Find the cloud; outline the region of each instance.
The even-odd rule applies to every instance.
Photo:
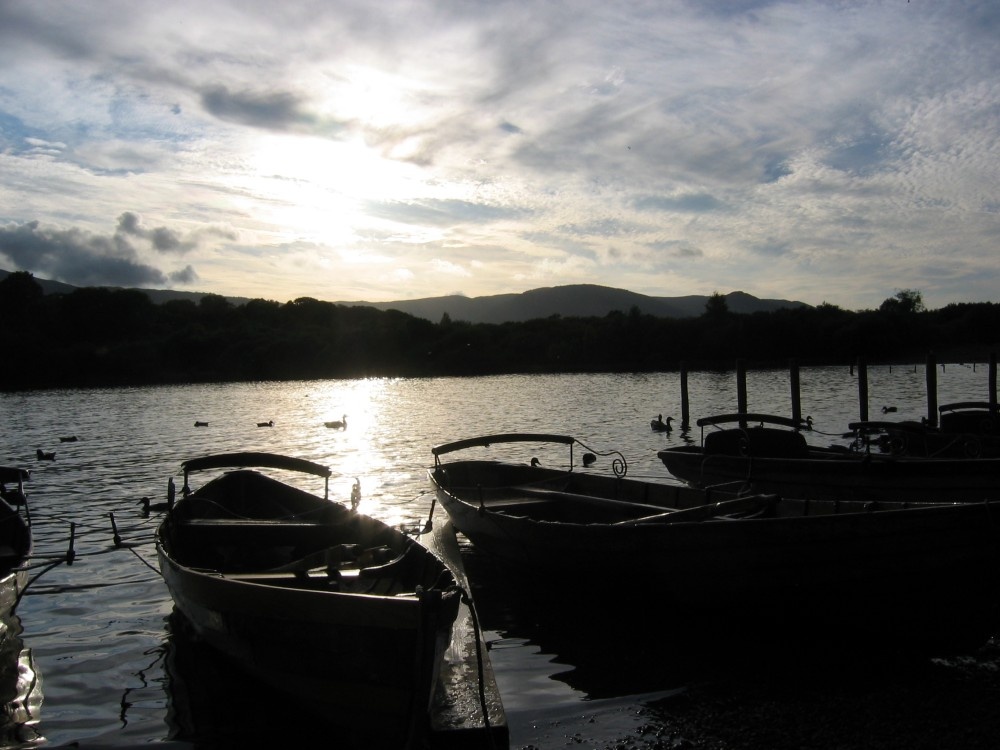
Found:
[[[288,91],[275,91],[264,93],[245,90],[231,92],[227,86],[216,84],[201,89],[201,103],[207,112],[224,121],[270,130],[311,131],[319,124],[317,118],[305,111],[303,98]]]
[[[391,202],[370,202],[366,213],[402,223],[413,224],[428,224],[434,226],[447,226],[471,222],[480,224],[524,217],[526,209],[454,199],[431,199],[422,201],[408,202],[395,201]]]
[[[649,248],[656,251],[664,256],[672,258],[699,258],[704,256],[704,252],[696,247],[690,246],[687,242],[681,241],[656,241],[647,244]]]
[[[184,285],[191,285],[200,279],[192,266],[188,265],[183,270],[172,272],[169,276],[171,282]]]
[[[154,250],[163,253],[183,253],[193,249],[195,243],[183,241],[175,231],[166,227],[159,227],[147,230],[141,223],[141,219],[138,215],[131,212],[125,212],[119,218],[117,233],[143,239],[148,240]]]
[[[151,237],[155,246],[158,232],[142,230],[135,215],[127,213],[121,217],[118,230],[110,237],[97,236],[78,229],[60,230],[41,228],[38,221],[0,227],[0,251],[15,267],[78,286],[164,286],[168,280],[180,283],[198,278],[191,266],[169,276],[159,269],[141,261],[135,248],[128,239],[130,235]]]
[[[719,210],[724,208],[724,204],[713,196],[705,193],[691,193],[672,196],[640,196],[634,199],[633,204],[638,211],[685,212],[700,213]]]

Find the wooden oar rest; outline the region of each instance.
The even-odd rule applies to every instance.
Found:
[[[346,589],[376,595],[394,595],[402,592],[399,573],[408,560],[408,555],[416,546],[409,546],[397,555],[392,549],[384,546],[365,550],[354,544],[342,544],[318,551],[293,562],[268,570],[249,572],[228,572],[220,575],[228,580],[279,586],[293,587]]]
[[[699,522],[709,520],[732,520],[733,514],[752,513],[769,508],[779,501],[780,497],[776,495],[753,495],[679,510],[673,510],[641,518],[619,522],[615,525],[658,523],[670,523]]]

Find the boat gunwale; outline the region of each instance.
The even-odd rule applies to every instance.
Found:
[[[808,429],[808,424],[807,420],[779,416],[761,413],[743,412],[737,412],[700,418],[696,422],[697,426],[702,427],[734,422],[761,422],[786,426],[797,430]]]
[[[499,434],[483,435],[438,445],[431,448],[432,454],[436,457],[448,453],[472,447],[482,446],[486,447],[501,443],[526,442],[547,442],[571,445],[578,441],[574,437],[560,434],[538,433],[497,433]]]
[[[396,596],[358,592],[326,591],[301,587],[288,587],[238,579],[216,571],[203,571],[184,565],[161,546],[161,557],[171,571],[170,577],[187,580],[182,599],[194,602],[209,610],[250,617],[260,616],[263,609],[270,612],[269,616],[280,620],[305,621],[314,624],[362,625],[391,630],[412,630],[420,621],[420,610],[424,604],[416,593]],[[445,598],[458,592],[447,589],[436,589]]]
[[[1000,506],[1000,500],[988,498],[975,502],[940,501],[876,500],[858,498],[842,499],[782,497],[779,493],[755,492],[746,494],[744,498],[778,496],[776,504],[785,507],[801,505],[804,511],[800,514],[738,518],[719,516],[697,520],[669,520],[669,511],[687,510],[664,505],[661,509],[667,514],[662,523],[643,523],[648,526],[687,525],[699,525],[708,520],[745,523],[766,523],[770,526],[794,521],[799,523],[806,519],[815,519],[810,522],[816,524],[836,518],[846,523],[853,519],[905,512],[910,517],[931,516],[944,512],[957,515],[976,513],[970,509],[984,507],[988,510]],[[495,507],[488,501],[478,503],[468,498],[467,494],[484,490],[497,491],[508,490],[516,495],[519,490],[528,490],[527,484],[482,484],[447,485],[438,481],[433,468],[428,473],[436,490],[472,511],[490,513],[500,512],[504,516],[525,518],[537,523],[556,523],[575,526],[613,526],[617,523],[553,521],[532,518],[529,514],[521,515],[513,512],[515,508],[569,502],[588,496],[583,493],[548,489],[544,490],[544,498],[532,497],[531,502],[519,501],[515,498],[496,498]],[[465,460],[441,467],[465,466],[470,476],[475,476],[477,467],[513,466],[523,471],[531,471],[532,467],[525,467],[501,461],[483,460]],[[681,486],[678,490],[706,496],[705,506],[719,505],[720,501],[711,501],[712,488]],[[810,507],[832,507],[838,509],[833,512],[808,513]],[[558,477],[546,476],[540,482],[554,482]],[[622,507],[641,504],[622,501]],[[593,495],[593,501],[604,500],[600,495]],[[536,490],[526,494],[542,494]],[[663,485],[673,490],[674,485]],[[577,474],[577,478],[589,475]],[[659,506],[645,504],[650,508]],[[846,505],[847,510],[838,510]]]
[[[329,467],[309,460],[268,452],[251,452],[247,451],[207,455],[182,462],[182,469],[186,475],[193,472],[221,468],[269,468],[289,470],[328,478],[333,475]]]

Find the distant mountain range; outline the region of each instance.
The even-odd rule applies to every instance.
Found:
[[[659,317],[687,318],[703,314],[710,295],[691,295],[679,297],[656,297],[599,285],[583,284],[532,289],[526,292],[475,297],[457,295],[386,302],[342,301],[334,303],[349,306],[367,306],[382,310],[393,309],[438,323],[446,313],[453,321],[485,323],[519,322],[558,315],[568,317],[602,317],[613,311],[628,312],[634,307],[643,313]],[[736,313],[768,312],[779,309],[809,307],[805,302],[757,298],[740,290],[724,294],[729,311]],[[159,304],[172,299],[189,299],[197,303],[206,293],[148,289],[138,289],[147,294],[153,302]],[[78,287],[35,277],[46,294],[70,293]],[[230,302],[237,305],[246,303],[249,298],[227,297]],[[10,272],[0,270],[0,280]]]
[[[519,294],[503,294],[471,298],[458,295],[381,303],[361,302],[341,302],[337,304],[371,306],[382,310],[393,309],[436,322],[446,313],[452,320],[479,323],[517,322],[560,315],[567,317],[602,317],[613,311],[629,312],[634,306],[643,313],[659,317],[685,318],[698,316],[705,312],[708,295],[691,295],[680,297],[654,297],[625,290],[596,285],[584,284],[533,289]],[[724,294],[729,311],[736,313],[750,313],[787,308],[809,307],[805,303],[785,300],[761,299],[740,291]]]

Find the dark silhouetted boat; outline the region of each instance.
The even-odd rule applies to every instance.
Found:
[[[479,437],[433,447],[435,462],[429,473],[437,498],[454,524],[478,549],[518,571],[518,581],[536,583],[552,594],[571,588],[576,599],[611,607],[609,598],[624,591],[630,607],[639,602],[674,622],[714,618],[731,631],[771,624],[784,636],[823,633],[884,643],[885,639],[939,646],[970,638],[982,643],[996,622],[1000,577],[1000,503],[922,504],[844,500],[806,500],[768,495],[734,496],[662,483],[627,479],[624,458],[614,460],[615,476],[575,470],[572,437],[554,435],[510,434]],[[570,446],[569,462],[563,469],[494,460],[440,460],[453,451],[516,442],[553,442]]]
[[[801,432],[807,424],[779,416],[743,413],[715,416],[697,420],[703,435],[701,445],[684,445],[660,450],[657,455],[672,475],[696,487],[727,486],[756,492],[777,493],[787,497],[844,500],[848,499],[946,502],[980,501],[1000,498],[1000,458],[940,457],[886,453],[871,450],[871,423],[852,423],[859,436],[851,446],[820,447],[808,444]]]
[[[30,478],[30,471],[14,467],[0,467],[0,617],[5,617],[14,611],[22,593],[28,584],[28,571],[24,565],[32,552],[32,537],[27,510],[27,500],[24,490],[24,482]],[[25,509],[24,515],[19,511]]]
[[[183,495],[156,531],[161,570],[177,608],[197,634],[252,675],[289,694],[328,720],[379,727],[379,737],[390,727],[403,746],[428,732],[431,699],[461,595],[450,568],[420,544],[399,530],[327,498],[330,469],[312,462],[268,453],[234,453],[185,461]],[[323,477],[326,485],[322,498],[259,472],[260,467]],[[233,467],[192,492],[188,479],[192,472]]]
[[[895,456],[934,458],[1000,458],[1000,412],[995,404],[987,402],[959,402],[939,407],[938,425],[930,425],[925,421],[864,421],[850,424],[849,428],[861,438],[864,444],[875,446],[879,451]]]

